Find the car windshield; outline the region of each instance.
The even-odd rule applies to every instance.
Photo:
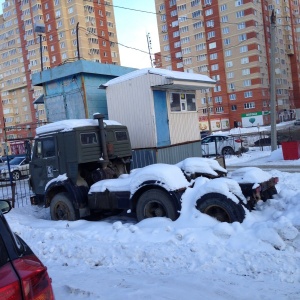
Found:
[[[10,165],[17,165],[21,163],[24,159],[26,157],[17,157],[13,158],[13,159],[9,161]]]

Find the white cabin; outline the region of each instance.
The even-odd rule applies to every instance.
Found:
[[[116,120],[127,126],[130,134],[131,144],[134,149],[144,148],[163,147],[195,141],[199,141],[200,136],[196,97],[196,90],[211,88],[215,86],[216,82],[207,76],[198,74],[182,72],[153,68],[134,71],[111,80],[100,86],[106,90],[108,113],[109,119]]]

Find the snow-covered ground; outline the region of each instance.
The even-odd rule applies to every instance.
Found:
[[[50,221],[49,210],[31,206],[14,209],[6,215],[11,228],[23,238],[47,267],[52,280],[56,299],[92,299],[226,299],[230,300],[239,299],[300,299],[300,173],[285,173],[274,170],[268,172],[273,176],[278,176],[280,181],[277,187],[279,193],[276,198],[259,204],[254,212],[248,213],[243,223],[220,223],[206,215],[200,214],[188,200],[192,198],[195,191],[189,188],[184,195],[181,216],[175,222],[162,218],[147,219],[139,223],[126,215],[93,221],[81,220],[73,222],[63,221]],[[265,161],[272,159],[279,164],[284,163],[279,149],[273,154],[254,151],[226,160],[227,165],[250,161],[249,167],[256,158]],[[292,162],[300,165],[300,159]]]

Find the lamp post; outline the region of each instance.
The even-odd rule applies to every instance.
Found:
[[[38,33],[39,37],[40,49],[41,68],[41,71],[43,71],[43,64],[42,47],[42,34],[45,33],[45,25],[43,24],[35,24],[34,28],[34,32]]]

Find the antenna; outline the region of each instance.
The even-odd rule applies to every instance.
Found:
[[[151,45],[151,41],[150,32],[149,34],[148,32],[146,36],[147,40],[149,54],[151,65],[152,69],[153,67],[153,62],[151,54],[152,47]]]

